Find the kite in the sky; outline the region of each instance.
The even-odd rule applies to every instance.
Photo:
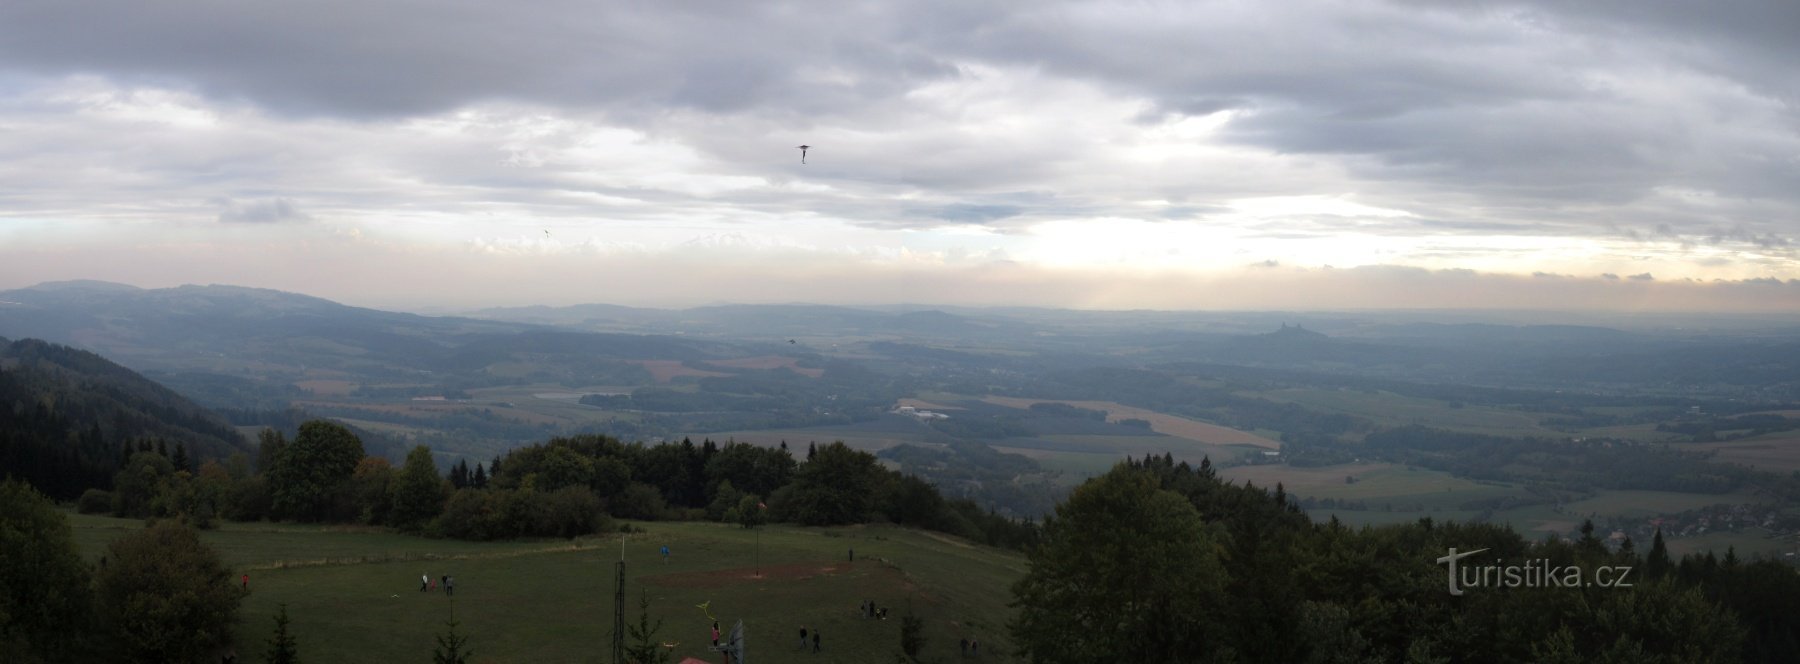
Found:
[[[806,163],[806,152],[812,146],[806,145],[797,146],[802,152],[802,164]]]

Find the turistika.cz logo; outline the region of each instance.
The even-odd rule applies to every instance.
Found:
[[[1506,565],[1498,563],[1458,565],[1459,560],[1484,552],[1488,549],[1460,552],[1455,548],[1449,548],[1446,556],[1436,559],[1436,563],[1447,564],[1449,594],[1460,597],[1468,588],[1576,588],[1592,586],[1611,588],[1627,588],[1633,585],[1628,581],[1632,566],[1602,566],[1595,569],[1590,577],[1579,567],[1554,565],[1547,559],[1526,560],[1519,564]]]

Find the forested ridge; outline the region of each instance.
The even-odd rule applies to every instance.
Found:
[[[112,472],[124,463],[126,444],[161,441],[165,446],[181,445],[184,454],[194,458],[222,458],[248,449],[243,439],[227,421],[170,390],[95,354],[33,339],[14,341],[0,340],[0,466],[55,498],[72,499],[85,488],[109,485]]]

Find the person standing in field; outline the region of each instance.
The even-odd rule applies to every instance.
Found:
[[[242,585],[242,589],[246,591],[248,590],[248,584],[249,578],[247,573],[242,575],[241,580]]]
[[[429,578],[428,574],[422,574],[421,579],[421,585],[419,590],[422,592],[428,591],[429,587]]]
[[[799,629],[800,639],[800,649],[804,650],[807,644],[808,630],[803,624]]]
[[[812,637],[813,652],[816,653],[820,652],[821,646],[820,632],[818,630],[814,630]]]
[[[446,575],[445,578],[444,585],[447,595],[453,595],[453,591],[454,577]]]
[[[717,646],[720,638],[720,632],[718,622],[714,621],[711,627],[711,640],[713,646]]]

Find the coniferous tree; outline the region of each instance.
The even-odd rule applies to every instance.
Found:
[[[447,623],[448,632],[437,637],[438,646],[434,653],[433,660],[434,664],[466,664],[471,661],[472,653],[467,646],[468,638],[458,634],[456,630],[458,622],[453,619]]]
[[[288,630],[289,620],[286,609],[286,604],[282,603],[274,618],[275,628],[274,633],[268,642],[268,648],[265,659],[268,664],[295,664],[299,663],[297,644],[296,640]]]
[[[452,466],[448,475],[448,479],[454,489],[461,489],[466,487],[468,483],[467,469],[464,461],[460,460]]]
[[[901,636],[901,650],[910,660],[916,661],[925,644],[923,632],[925,621],[913,614],[909,606],[908,612],[902,617]]]
[[[487,484],[487,473],[481,463],[478,463],[471,479],[471,486],[474,488],[485,488]]]
[[[1660,579],[1668,575],[1673,565],[1659,527],[1654,534],[1651,547],[1645,561],[1645,578],[1652,580]]]
[[[649,620],[649,601],[645,592],[640,594],[640,617],[637,625],[626,625],[629,636],[634,642],[626,646],[626,659],[637,664],[667,664],[672,656],[669,650],[662,647],[655,635],[663,627],[663,621],[659,618],[653,626]]]

